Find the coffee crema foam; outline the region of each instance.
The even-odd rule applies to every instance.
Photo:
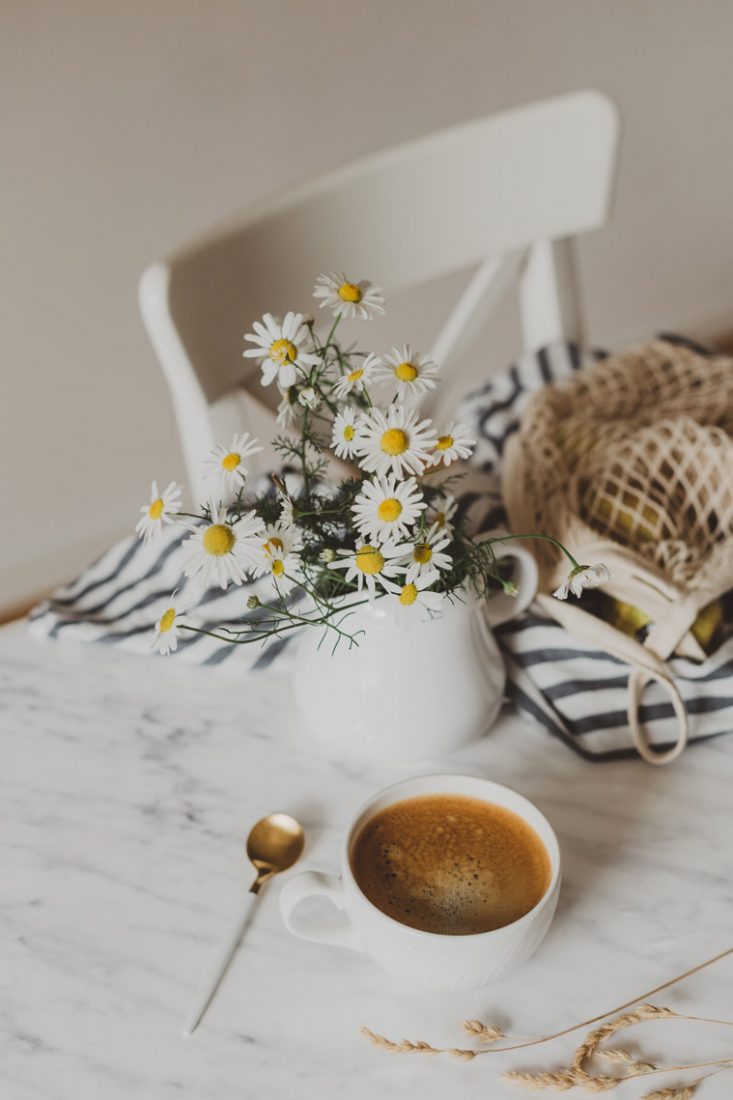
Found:
[[[352,845],[351,864],[359,888],[378,909],[405,925],[428,932],[452,935],[466,935],[494,930],[517,920],[536,906],[550,885],[551,864],[547,849],[532,827],[513,811],[477,798],[460,795],[428,795],[401,800],[379,812],[364,825]]]

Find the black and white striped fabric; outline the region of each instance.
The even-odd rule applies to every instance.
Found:
[[[629,667],[618,659],[578,642],[560,625],[533,609],[529,615],[502,625],[496,633],[508,664],[509,694],[521,712],[542,724],[552,734],[586,757],[597,760],[636,754],[630,743],[626,712]],[[152,628],[177,587],[179,604],[194,600],[182,582],[182,543],[189,533],[171,525],[158,542],[145,545],[133,536],[112,547],[77,579],[40,604],[31,614],[31,630],[38,636],[59,640],[103,644],[142,654],[151,653]],[[582,351],[571,344],[557,344],[521,358],[508,370],[463,400],[457,418],[474,430],[478,443],[459,496],[460,506],[474,531],[502,531],[506,523],[498,484],[505,442],[517,429],[521,413],[534,392],[546,383],[566,377],[605,353]],[[691,718],[691,739],[709,738],[733,729],[733,635],[703,664],[676,658],[669,663]],[[223,667],[238,672],[288,661],[296,631],[286,636],[235,646],[203,634],[181,633],[177,651],[166,659]],[[255,626],[262,612],[247,610],[247,598],[253,594],[269,599],[268,577],[246,585],[199,594],[187,620],[203,630]],[[661,748],[676,741],[676,724],[668,698],[654,683],[648,687],[641,713],[653,746]]]

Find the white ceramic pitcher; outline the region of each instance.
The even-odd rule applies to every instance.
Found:
[[[343,627],[352,635],[361,630],[356,647],[342,640],[333,652],[333,640],[318,629],[305,629],[299,641],[294,670],[294,688],[297,705],[315,741],[324,751],[346,757],[378,761],[417,762],[442,756],[482,736],[495,721],[503,700],[506,669],[490,628],[522,612],[534,597],[537,585],[537,567],[531,555],[519,546],[494,545],[495,554],[517,559],[516,598],[498,593],[487,602],[468,597],[446,603],[443,613],[406,624],[390,599],[378,599],[353,609]]]

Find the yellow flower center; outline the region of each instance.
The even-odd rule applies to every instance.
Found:
[[[444,526],[446,522],[446,513],[441,511],[436,514],[435,522],[438,528],[440,528]]]
[[[152,502],[148,510],[148,515],[151,520],[159,520],[162,516],[164,509],[164,502],[162,498],[158,498]]]
[[[401,362],[395,369],[394,373],[398,380],[405,382],[413,382],[418,375],[418,370],[412,363],[406,362]]]
[[[270,359],[279,364],[284,365],[297,359],[298,351],[297,347],[289,340],[282,338],[272,343],[269,350],[269,355]]]
[[[384,432],[381,439],[381,448],[383,452],[389,455],[394,456],[404,453],[409,447],[409,437],[406,432],[401,429],[395,428],[391,428]]]
[[[418,594],[418,590],[414,584],[408,582],[402,589],[399,598],[401,604],[405,606],[409,606],[413,604],[417,598]]]
[[[202,542],[205,552],[213,556],[223,556],[231,552],[236,540],[233,532],[230,527],[222,524],[214,524],[205,531]]]
[[[445,451],[454,446],[454,439],[452,435],[445,435],[438,438],[436,446],[436,450]]]
[[[353,440],[355,433],[355,428],[351,425],[346,425],[343,430],[343,438],[345,441],[349,441]]]
[[[281,539],[277,536],[273,536],[262,545],[266,553],[271,554],[274,552],[282,552],[284,547]]]
[[[364,372],[362,368],[359,368],[348,374],[347,379],[349,382],[354,383],[358,381],[362,378]]]
[[[231,472],[237,469],[241,461],[241,455],[234,452],[230,452],[222,458],[221,465],[224,470]]]
[[[379,573],[384,566],[385,562],[382,553],[375,547],[368,544],[364,544],[358,548],[355,557],[355,564],[363,573],[371,575]]]
[[[167,609],[161,617],[159,625],[159,629],[160,633],[166,633],[172,628],[176,617],[176,610],[172,607]]]
[[[351,303],[359,303],[362,298],[362,292],[358,285],[346,282],[339,287],[338,294],[343,301]]]
[[[378,516],[384,522],[393,522],[397,520],[403,511],[403,507],[400,501],[395,498],[389,498],[382,501],[378,507]]]
[[[285,567],[284,562],[280,558],[276,558],[272,564],[272,572],[274,576],[279,577],[283,575]]]
[[[428,544],[418,544],[414,549],[412,557],[414,561],[419,564],[426,564],[432,559],[432,550]]]

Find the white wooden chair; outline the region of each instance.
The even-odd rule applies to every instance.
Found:
[[[215,442],[227,443],[233,431],[249,430],[264,441],[275,435],[274,414],[265,401],[277,396],[259,385],[259,369],[243,358],[243,335],[263,313],[314,309],[309,293],[318,272],[343,270],[358,279],[366,274],[392,293],[461,269],[474,269],[463,293],[444,324],[431,353],[445,371],[455,368],[468,344],[512,279],[517,281],[524,348],[529,351],[559,338],[579,339],[583,331],[574,270],[572,237],[603,225],[608,217],[613,186],[619,124],[614,102],[598,91],[581,91],[461,125],[368,158],[250,210],[172,256],[147,267],[140,280],[140,303],[143,319],[171,389],[193,498],[206,499],[200,465]]]

